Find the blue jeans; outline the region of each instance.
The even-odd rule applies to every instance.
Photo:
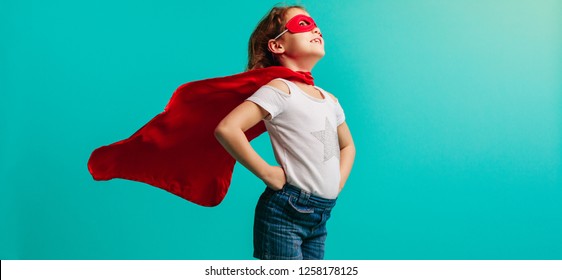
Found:
[[[281,191],[275,191],[267,187],[259,199],[255,210],[254,231],[254,257],[260,259],[290,260],[311,259],[324,259],[324,245],[327,234],[326,223],[336,202],[336,199],[326,199],[313,195],[287,183]]]

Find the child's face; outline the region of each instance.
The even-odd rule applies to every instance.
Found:
[[[323,57],[325,53],[324,46],[324,41],[319,28],[317,27],[309,31],[297,33],[286,32],[277,40],[284,46],[284,54],[294,58],[314,56],[319,58]],[[288,10],[285,16],[285,23],[295,16],[301,14],[308,16],[311,16],[305,11],[298,8],[293,8]]]

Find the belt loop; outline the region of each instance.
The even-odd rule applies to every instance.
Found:
[[[298,202],[302,204],[304,204],[308,203],[310,197],[310,193],[307,192],[303,190],[300,190],[300,192]]]

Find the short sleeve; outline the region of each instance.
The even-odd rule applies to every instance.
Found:
[[[272,120],[277,116],[284,110],[290,95],[279,90],[273,87],[265,85],[258,89],[253,95],[246,99],[256,104],[261,107],[269,113],[268,120]]]
[[[339,101],[335,103],[336,109],[336,116],[337,126],[338,126],[345,122],[345,114],[341,105],[340,106],[340,102]]]

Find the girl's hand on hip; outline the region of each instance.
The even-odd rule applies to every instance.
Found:
[[[286,182],[286,176],[284,170],[279,166],[270,166],[267,173],[266,174],[263,179],[262,179],[267,186],[276,191],[278,191],[282,189]]]

